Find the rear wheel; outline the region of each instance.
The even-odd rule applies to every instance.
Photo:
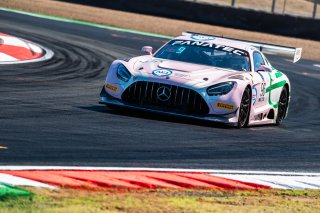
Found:
[[[250,113],[251,99],[251,91],[249,87],[247,87],[244,92],[242,98],[239,110],[238,127],[240,128],[244,127],[248,125]]]
[[[286,86],[284,86],[280,95],[278,108],[278,112],[276,120],[276,124],[279,125],[285,117],[288,105],[288,90]]]

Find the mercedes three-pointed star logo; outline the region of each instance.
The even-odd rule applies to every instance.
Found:
[[[161,101],[165,101],[169,100],[169,99],[171,95],[171,91],[168,87],[164,86],[160,87],[159,87],[157,91],[157,99]]]

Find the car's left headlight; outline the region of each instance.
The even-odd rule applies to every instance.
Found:
[[[130,80],[131,76],[131,74],[123,64],[120,64],[117,69],[117,77],[121,80],[125,82],[128,82]]]
[[[235,84],[236,83],[231,81],[229,82],[225,82],[217,84],[214,85],[207,88],[207,94],[210,96],[219,96],[224,95],[230,92],[234,86]]]

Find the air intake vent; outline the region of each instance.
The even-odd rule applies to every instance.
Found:
[[[122,95],[122,100],[127,103],[155,109],[170,111],[187,114],[209,114],[209,109],[206,103],[202,97],[195,91],[191,89],[166,84],[151,82],[139,81],[134,83],[127,88]]]

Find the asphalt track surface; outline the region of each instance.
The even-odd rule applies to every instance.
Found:
[[[5,165],[121,166],[218,169],[297,171],[320,172],[320,118],[319,114],[320,102],[320,68],[312,65],[318,62],[303,60],[295,65],[287,60],[270,58],[273,65],[286,73],[290,79],[293,87],[291,104],[288,119],[280,126],[268,126],[237,129],[211,123],[125,110],[126,111],[113,110],[98,104],[99,93],[102,86],[108,65],[116,58],[138,55],[142,45],[152,45],[155,49],[164,43],[164,39],[114,31],[79,25],[48,20],[6,12],[0,12],[0,32],[24,38],[49,48],[55,52],[55,56],[49,61],[22,65],[0,65],[0,146],[7,146],[9,149],[0,149],[0,164]]]

